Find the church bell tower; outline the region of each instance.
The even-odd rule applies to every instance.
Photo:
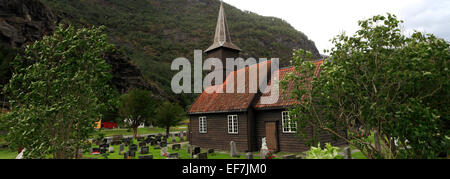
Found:
[[[226,76],[227,78],[226,59],[229,58],[235,58],[239,57],[239,54],[241,50],[239,47],[232,43],[230,35],[227,24],[226,16],[224,11],[223,2],[221,2],[218,19],[214,38],[214,43],[206,50],[205,51],[207,58],[217,58],[221,60],[223,65],[222,69],[213,69],[223,71],[223,79],[225,82]],[[227,69],[230,71],[234,71],[234,69]]]

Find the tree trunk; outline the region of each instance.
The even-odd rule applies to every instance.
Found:
[[[169,136],[170,134],[170,126],[166,127],[166,135]]]
[[[133,134],[134,138],[137,138],[137,133],[138,127],[133,127]]]

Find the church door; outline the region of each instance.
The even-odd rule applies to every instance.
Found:
[[[266,139],[267,147],[271,150],[275,152],[278,152],[278,137],[277,126],[277,122],[275,121],[265,122]]]

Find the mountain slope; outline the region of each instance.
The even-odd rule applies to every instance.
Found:
[[[170,80],[174,73],[170,69],[170,64],[176,57],[186,57],[193,60],[193,51],[197,49],[204,50],[212,44],[220,0],[93,0],[40,0],[52,9],[59,19],[73,23],[84,25],[105,25],[111,41],[123,50],[143,72],[144,76],[157,84],[166,91],[170,91]],[[320,58],[320,54],[312,41],[308,39],[306,35],[296,30],[286,22],[280,19],[272,17],[265,17],[249,12],[245,12],[225,4],[225,11],[227,15],[229,28],[233,42],[243,50],[242,57],[265,57],[270,58],[279,57],[283,66],[288,65],[292,55],[292,49],[299,48],[311,51],[316,58]],[[188,99],[185,103],[190,103]]]

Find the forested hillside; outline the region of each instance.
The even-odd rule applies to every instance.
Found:
[[[170,88],[170,81],[173,74],[169,68],[172,60],[178,57],[186,57],[192,60],[194,48],[204,50],[212,44],[220,0],[98,0],[41,0],[61,19],[72,23],[88,25],[105,25],[111,41],[125,51],[142,71],[144,76],[157,84],[167,92]],[[312,51],[315,56],[319,57],[319,53],[314,44],[303,33],[296,30],[283,20],[271,17],[265,17],[249,12],[245,12],[228,5],[224,5],[233,42],[243,50],[242,57],[279,57],[284,65],[288,65],[292,55],[292,49],[301,48]]]

